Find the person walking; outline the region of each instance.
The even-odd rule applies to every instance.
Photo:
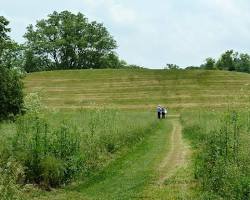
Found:
[[[167,114],[167,110],[164,106],[162,109],[162,118],[165,119]]]
[[[160,105],[158,105],[157,108],[157,113],[158,119],[161,119],[162,111],[162,109]]]

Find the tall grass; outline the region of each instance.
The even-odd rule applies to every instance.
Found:
[[[46,120],[32,113],[22,117],[17,120],[17,130],[12,139],[12,156],[22,164],[25,168],[25,182],[31,183],[44,184],[47,186],[57,186],[70,180],[80,169],[76,162],[73,162],[76,157],[81,160],[80,151],[80,142],[78,138],[79,133],[67,124],[63,123],[56,129],[51,128]]]
[[[203,199],[237,199],[246,200],[250,198],[250,169],[249,144],[250,140],[249,133],[249,113],[243,112],[237,112],[234,110],[229,110],[222,113],[218,112],[207,112],[185,113],[182,116],[182,120],[184,127],[184,135],[191,140],[195,149],[196,149],[194,157],[195,161],[195,177],[199,180],[203,194]]]
[[[5,143],[1,149],[1,161],[4,162],[10,158],[16,161],[23,170],[23,178],[15,181],[23,184],[30,183],[42,186],[47,189],[60,186],[78,178],[84,178],[90,176],[100,170],[119,154],[120,150],[125,150],[143,139],[145,135],[151,132],[151,129],[157,128],[158,124],[155,116],[150,113],[123,112],[116,110],[99,109],[101,110],[82,110],[78,112],[70,113],[55,112],[45,113],[37,113],[32,112],[18,118],[15,123],[8,126],[11,128],[4,128],[0,129],[3,132],[9,132],[8,136],[3,133],[1,139]]]
[[[4,161],[7,161],[5,162],[4,163],[2,157],[0,160],[0,199],[3,200],[20,200],[24,199],[23,195],[20,189],[20,185],[17,184],[23,176],[23,167],[15,160],[11,158],[10,158]]]

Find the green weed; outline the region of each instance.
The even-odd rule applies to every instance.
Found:
[[[149,131],[148,130],[153,128],[157,125],[157,121],[152,113],[131,113],[107,109],[102,109],[98,110],[81,110],[73,113],[53,112],[48,113],[32,112],[18,118],[13,126],[10,130],[11,134],[8,136],[9,142],[6,142],[6,137],[1,138],[6,144],[2,149],[2,162],[11,157],[15,159],[24,169],[24,176],[20,184],[36,184],[46,189],[61,186],[77,179],[84,179],[96,173],[102,169],[123,149],[128,148],[142,140]]]
[[[246,152],[249,151],[247,144],[243,141],[247,140],[250,141],[248,136],[248,113],[241,112],[237,112],[234,110],[229,110],[222,113],[218,112],[207,112],[189,115],[185,114],[181,117],[184,125],[184,135],[192,141],[195,149],[194,161],[195,165],[195,177],[200,181],[201,189],[204,193],[202,198],[207,199],[244,199],[250,199],[250,170],[249,165],[250,159]],[[192,116],[193,121],[189,122]]]

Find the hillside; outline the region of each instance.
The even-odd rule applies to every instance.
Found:
[[[154,70],[84,70],[76,71],[60,71],[33,73],[28,75],[24,80],[26,93],[37,92],[42,96],[42,100],[48,107],[55,108],[85,108],[99,106],[115,107],[129,109],[149,109],[153,108],[158,104],[166,105],[172,108],[205,107],[218,107],[225,106],[232,103],[238,107],[244,107],[249,103],[250,85],[250,76],[247,74],[222,71],[178,70],[180,71]]]

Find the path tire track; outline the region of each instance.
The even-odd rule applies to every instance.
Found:
[[[170,149],[168,153],[164,159],[163,160],[158,169],[159,173],[159,178],[157,182],[158,185],[161,185],[177,171],[180,167],[184,167],[186,165],[188,158],[187,160],[189,153],[189,148],[187,144],[184,141],[182,137],[182,127],[179,121],[179,119],[171,119],[173,124],[173,129],[170,138]]]

